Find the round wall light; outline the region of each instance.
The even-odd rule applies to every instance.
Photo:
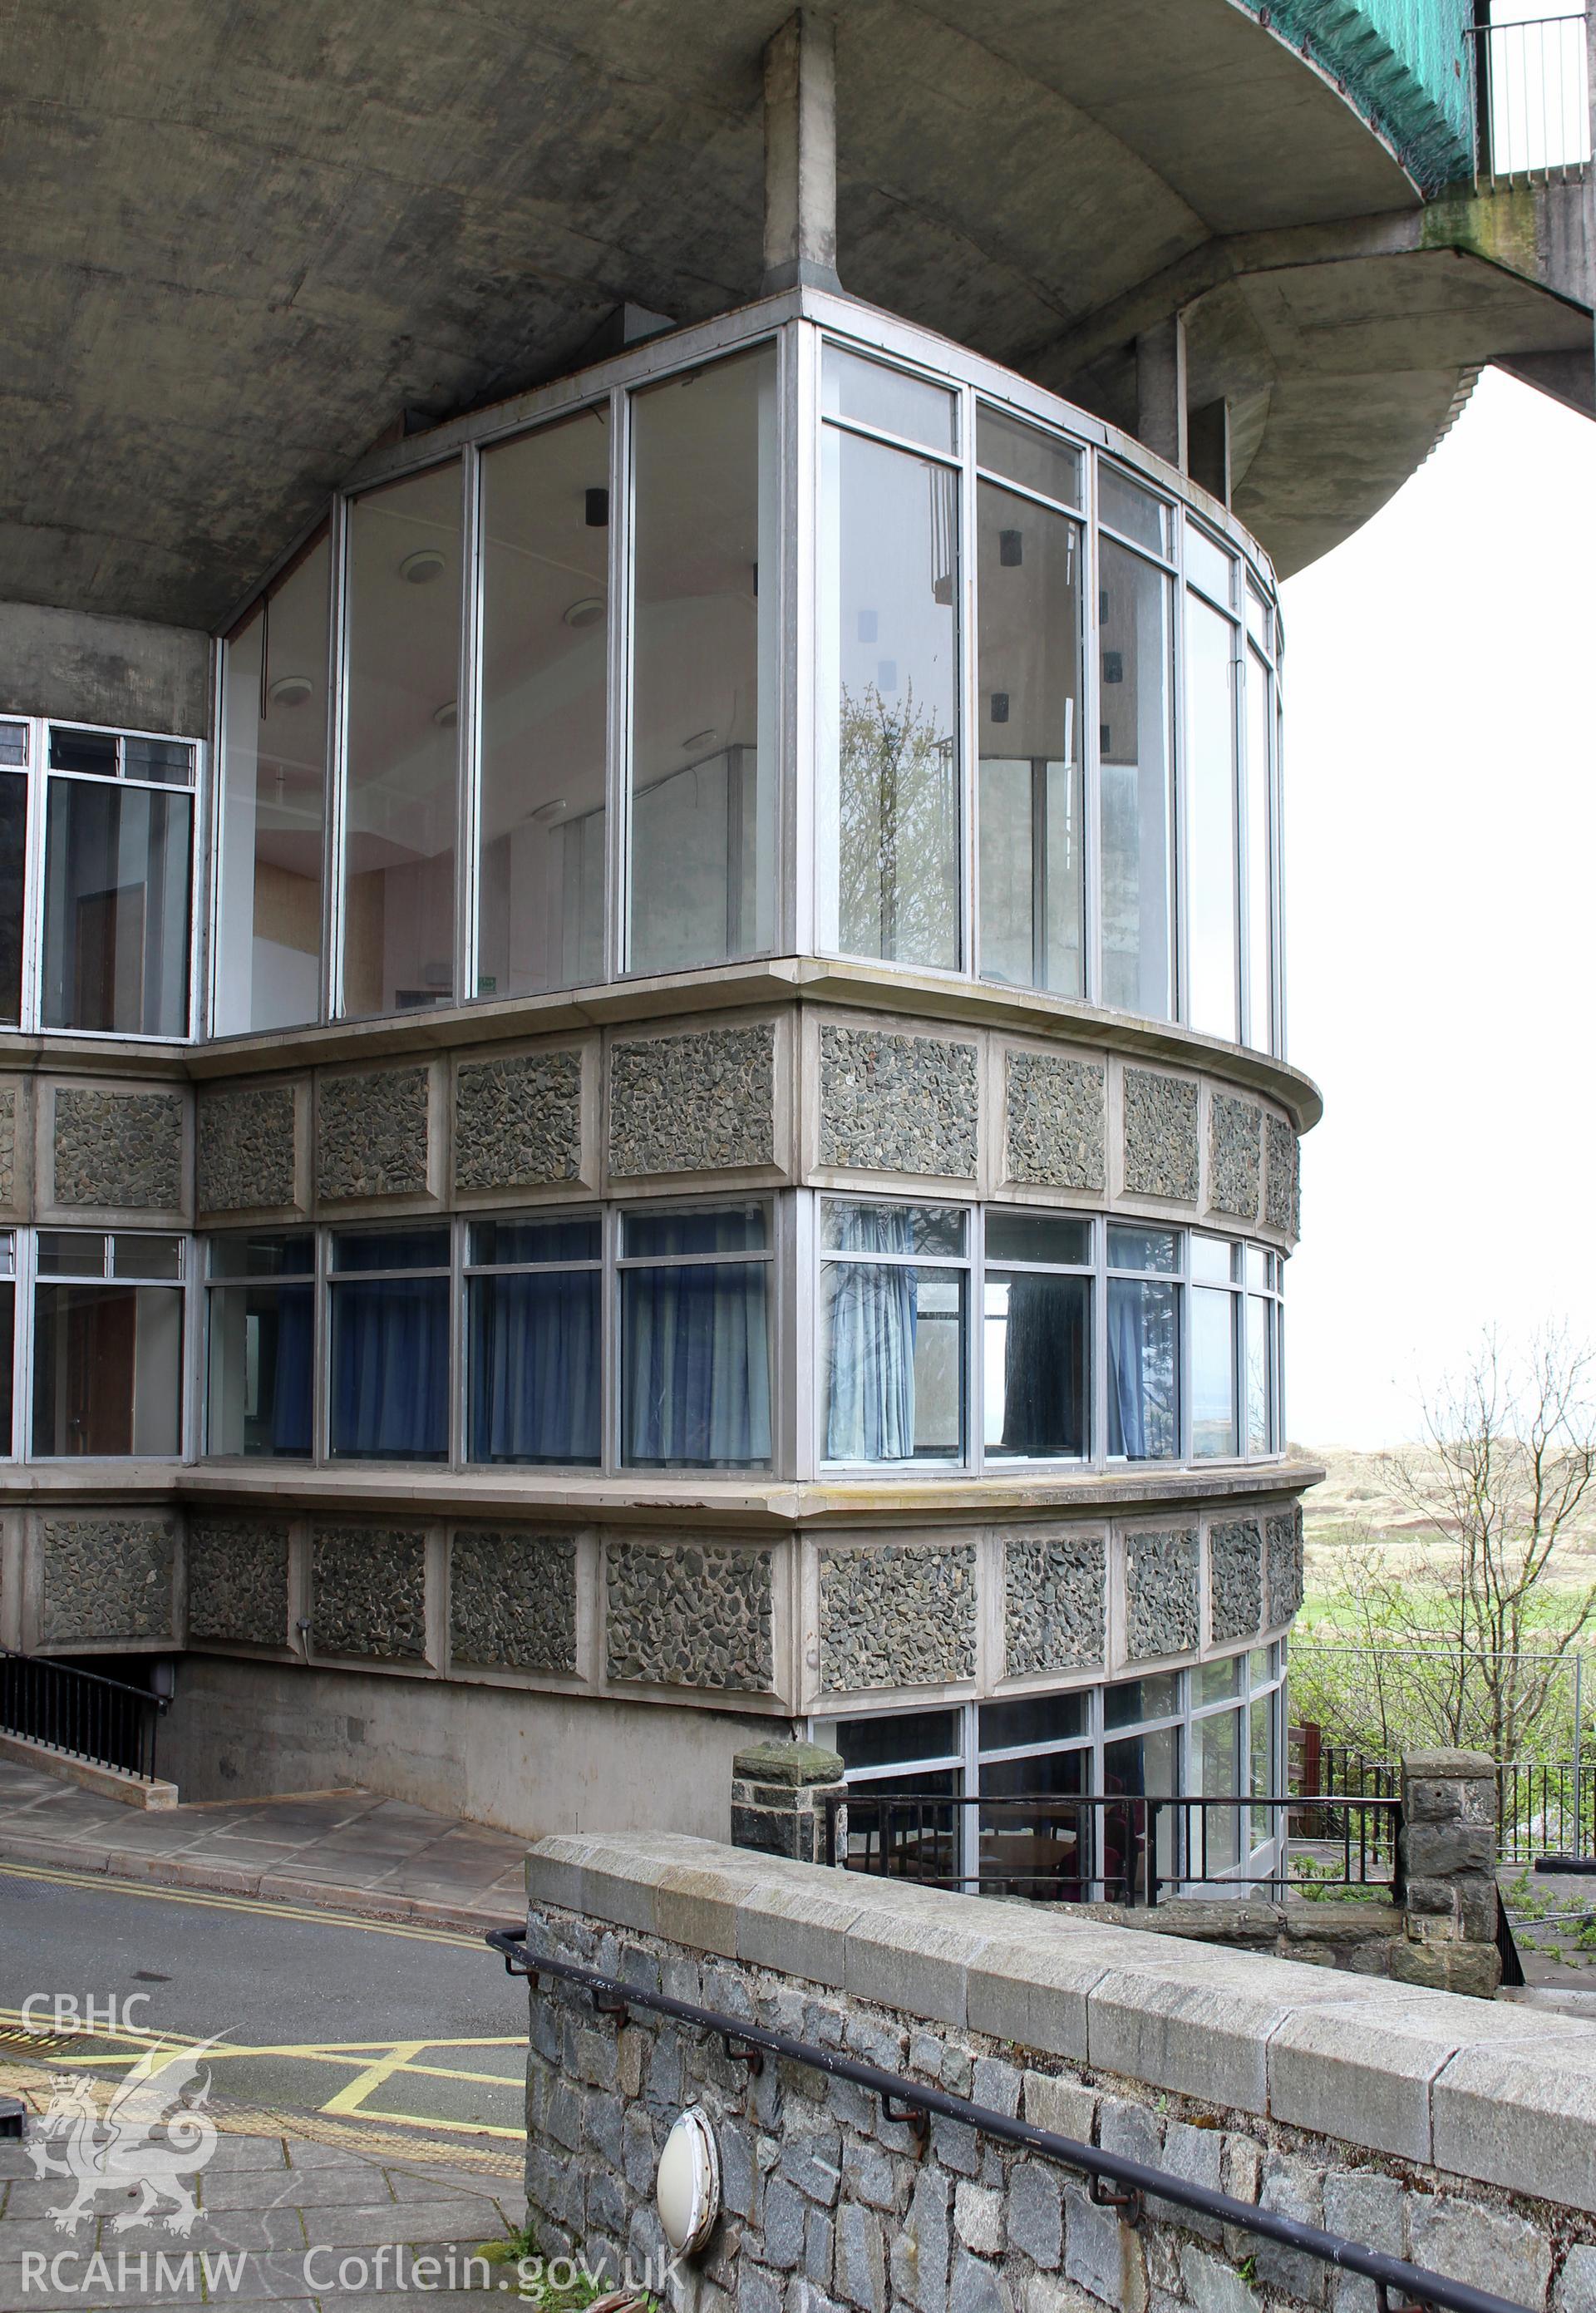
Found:
[[[441,575],[445,567],[445,556],[436,548],[422,548],[404,557],[399,567],[400,576],[408,583],[414,585],[430,584]]]
[[[576,629],[585,629],[599,621],[604,616],[605,605],[604,598],[598,596],[586,596],[575,600],[569,604],[563,614],[563,620],[567,626]]]
[[[721,2202],[720,2166],[716,2142],[708,2117],[700,2106],[685,2110],[673,2124],[661,2155],[656,2179],[656,2205],[666,2238],[678,2255],[691,2255],[705,2244],[719,2213]]]
[[[285,674],[271,682],[267,695],[274,704],[291,708],[302,706],[311,696],[313,687],[311,680],[303,674]]]
[[[458,702],[454,699],[450,699],[440,705],[434,711],[432,718],[435,726],[441,729],[454,729],[458,724]]]

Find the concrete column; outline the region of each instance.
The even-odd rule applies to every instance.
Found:
[[[1219,399],[1190,412],[1188,422],[1188,456],[1190,479],[1228,507],[1231,503],[1231,447],[1230,409],[1228,400]]]
[[[775,294],[799,285],[832,289],[840,287],[837,271],[837,231],[835,28],[829,21],[801,8],[776,32],[766,48],[764,67],[766,171],[763,295]]]
[[[837,1753],[806,1743],[770,1742],[737,1753],[733,1761],[731,1818],[732,1844],[806,1862],[826,1861],[826,1801],[846,1795],[843,1761]],[[846,1825],[838,1816],[838,1843],[846,1837]]]
[[[1493,1763],[1485,1753],[1439,1750],[1406,1754],[1401,1763],[1401,1822],[1395,1893],[1404,1913],[1404,1936],[1393,1948],[1391,1974],[1402,1980],[1485,1997],[1493,1996],[1500,1978],[1500,1959],[1495,1942],[1497,1913],[1496,1781]]]
[[[1184,472],[1188,458],[1186,331],[1184,314],[1178,312],[1136,339],[1137,389],[1137,437],[1153,452]]]

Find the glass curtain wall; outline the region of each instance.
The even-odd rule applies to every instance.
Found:
[[[43,1027],[177,1039],[189,1033],[195,749],[186,743],[53,726],[49,728],[40,1014]]]
[[[1271,623],[1268,609],[1250,585],[1247,591],[1249,643],[1244,656],[1246,706],[1245,804],[1242,835],[1247,1002],[1242,1040],[1263,1051],[1281,1048],[1274,1014],[1274,943],[1272,928],[1274,793],[1271,741],[1276,723],[1272,673],[1267,639]]]
[[[604,976],[610,424],[606,403],[485,451],[481,463],[482,594],[477,993],[486,998],[599,981]]]
[[[229,641],[224,702],[224,770],[216,831],[218,896],[212,1033],[231,1034],[314,1022],[321,1016],[322,893],[329,701],[329,541],[324,531],[271,589]]]
[[[1188,583],[1186,594],[1186,760],[1189,1025],[1230,1042],[1241,1034],[1236,761],[1237,625],[1235,620]],[[1187,528],[1188,582],[1196,576],[1228,606],[1235,566],[1190,525]]]
[[[1173,578],[1153,561],[1105,534],[1099,541],[1099,719],[1101,877],[1102,1001],[1110,1007],[1162,1020],[1174,1010],[1172,815]]]
[[[959,467],[944,461],[957,449],[956,405],[951,393],[828,345],[823,355],[820,535],[819,815],[827,836],[818,909],[822,945],[860,956],[951,971],[961,963],[958,588],[960,567]]]
[[[1081,686],[1083,526],[1040,500],[984,479],[978,485],[979,963],[984,977],[1080,998],[1085,992],[1083,787],[1082,767]],[[1080,458],[1034,430],[982,411],[978,427],[980,465],[1079,503]]]
[[[348,511],[346,770],[342,919],[342,1009],[354,1015],[402,1012],[454,1001],[459,699],[461,651],[461,474],[455,460],[354,499]]]
[[[647,387],[632,397],[631,801],[629,970],[648,973],[703,965],[768,949],[774,943],[778,728],[779,502],[776,346],[771,344]]]

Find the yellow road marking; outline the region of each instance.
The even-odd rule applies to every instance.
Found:
[[[353,1913],[311,1908],[293,1903],[124,1881],[102,1874],[84,1873],[0,1860],[0,1874],[141,1899],[191,1904],[276,1919],[339,1927],[471,1949],[484,1949],[480,1936],[420,1924],[370,1919]]]
[[[387,2055],[361,2071],[320,2108],[326,2114],[337,2115],[358,2113],[367,2094],[388,2079],[412,2057],[420,2054],[425,2042],[404,2042],[394,2045]]]

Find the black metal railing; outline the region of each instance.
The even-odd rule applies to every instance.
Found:
[[[1582,11],[1515,22],[1477,21],[1469,30],[1474,89],[1478,179],[1484,181],[1513,177],[1545,181],[1574,178],[1590,163],[1592,151],[1586,18]]]
[[[1389,1889],[1394,1874],[1400,1805],[1394,1796],[1356,1793],[1232,1798],[1102,1794],[1044,1794],[980,1798],[881,1790],[865,1784],[826,1799],[825,1860],[830,1865],[929,1885],[1055,1901],[1155,1904],[1161,1898],[1210,1890]]]
[[[502,1957],[507,1974],[525,1975],[536,1992],[544,1974],[576,1986],[591,1994],[596,2013],[623,2024],[630,2008],[660,2014],[720,2038],[728,2055],[758,2074],[767,2055],[851,2082],[879,2100],[885,2119],[908,2122],[916,2148],[923,2147],[934,2115],[960,2123],[990,2139],[1043,2158],[1086,2176],[1092,2202],[1116,2210],[1127,2223],[1140,2223],[1150,2200],[1187,2212],[1372,2281],[1381,2313],[1409,2306],[1435,2309],[1437,2313],[1528,2313],[1523,2306],[1441,2274],[1123,2155],[1062,2136],[919,2081],[892,2074],[834,2049],[769,2029],[746,2018],[673,1998],[531,1948],[524,1931],[510,1929],[486,1931],[485,1941]]]
[[[85,1763],[118,1769],[145,1780],[154,1780],[157,1725],[168,1707],[168,1699],[140,1687],[48,1658],[27,1656],[0,1646],[0,1729]]]

